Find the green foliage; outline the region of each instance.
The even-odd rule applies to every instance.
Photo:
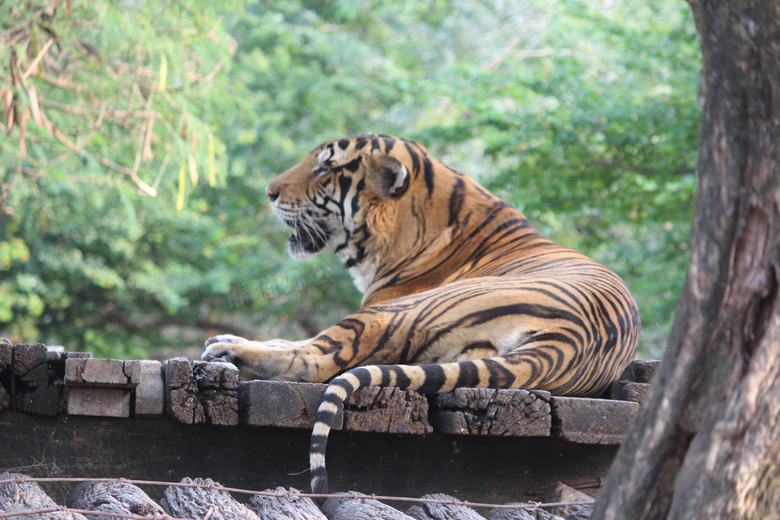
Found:
[[[657,356],[674,311],[685,268],[700,115],[696,102],[698,55],[693,24],[683,2],[626,0],[620,2],[446,1],[439,2],[286,0],[244,3],[100,1],[68,4],[0,1],[0,75],[0,109],[8,118],[9,139],[0,141],[0,335],[83,348],[114,357],[141,356],[156,345],[196,346],[214,332],[298,338],[312,335],[359,305],[360,297],[332,255],[295,265],[284,254],[286,233],[270,214],[264,194],[266,183],[323,140],[366,132],[389,133],[422,140],[432,153],[470,175],[522,209],[540,229],[562,243],[592,255],[624,276],[638,299],[644,324],[643,353]]]

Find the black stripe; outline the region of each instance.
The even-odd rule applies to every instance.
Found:
[[[425,181],[428,191],[429,198],[432,194],[434,189],[434,176],[433,165],[430,159],[426,157],[423,161],[424,169],[424,175]]]
[[[321,403],[328,403],[336,405],[337,407],[341,407],[343,404],[343,399],[335,393],[331,393],[326,391],[326,392],[323,396]],[[349,383],[339,379],[333,381],[330,385],[339,386],[347,392],[348,396],[354,391]]]
[[[345,201],[352,183],[352,178],[347,176],[341,175],[338,179],[339,186],[340,190],[340,196],[339,207],[344,208]]]
[[[349,140],[345,139],[342,139],[338,141],[338,145],[341,150],[346,150],[349,145]]]
[[[342,168],[346,169],[352,173],[355,173],[359,167],[362,159],[361,157],[357,157],[351,161],[342,165],[341,168]]]
[[[491,342],[487,341],[479,341],[473,342],[468,344],[460,350],[460,354],[464,354],[471,350],[484,349],[489,349],[495,352],[497,351],[496,347]]]
[[[369,369],[363,367],[359,367],[346,372],[357,378],[359,382],[360,388],[370,386],[371,382],[371,374]]]
[[[412,159],[413,163],[413,172],[415,176],[419,173],[420,165],[420,161],[419,154],[412,148],[412,143],[407,141],[403,141],[406,149]]]
[[[358,212],[360,207],[359,204],[359,200],[361,191],[365,188],[365,179],[361,178],[358,182],[356,186],[356,192],[351,202],[352,210],[352,214],[353,218]]]
[[[315,453],[319,453],[324,454],[326,451],[328,435],[312,434],[311,438],[310,447],[310,452]]]
[[[381,136],[384,141],[385,145],[385,153],[389,153],[394,146],[397,140],[389,136]]]
[[[490,388],[502,389],[503,388],[510,388],[515,379],[514,374],[500,363],[500,362],[493,359],[484,359],[483,362],[488,369],[490,375],[488,384]]]
[[[425,380],[421,386],[416,390],[423,394],[435,394],[439,392],[446,381],[445,371],[441,365],[426,365],[422,367],[425,374]]]
[[[467,388],[476,386],[479,381],[479,372],[476,364],[472,361],[458,363],[460,371],[455,387],[465,387]]]
[[[462,178],[457,178],[455,186],[454,186],[450,195],[449,206],[449,217],[448,226],[452,226],[458,219],[464,199],[464,182]]]
[[[327,410],[323,410],[319,409],[316,414],[316,422],[320,423],[324,423],[330,427],[333,425],[337,412]],[[337,404],[338,407],[342,404],[340,400]],[[325,403],[325,400],[321,401]]]
[[[328,492],[327,483],[327,473],[324,467],[322,467],[320,472],[320,468],[313,468],[312,471],[311,487],[314,494],[325,494]],[[321,497],[314,499],[321,507],[326,500],[326,497]]]
[[[509,315],[523,315],[546,319],[564,319],[573,323],[582,329],[586,326],[578,315],[559,308],[532,304],[519,303],[494,307],[470,314],[463,321],[468,321],[473,326],[485,323],[494,319]]]
[[[390,386],[390,379],[391,371],[386,368],[388,367],[380,366],[381,373],[382,375],[381,379],[380,384],[379,386],[383,387],[387,387]]]
[[[396,374],[396,386],[402,390],[405,390],[409,388],[411,384],[411,380],[406,374],[402,366],[393,365],[395,366],[390,366],[387,368]]]

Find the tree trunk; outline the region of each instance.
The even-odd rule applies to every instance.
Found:
[[[780,174],[778,156],[780,113],[780,4],[775,0],[690,0],[703,56],[702,82],[703,120],[690,264],[664,359],[637,417],[611,469],[591,520],[694,518],[762,519],[776,516],[780,508],[780,301],[778,294],[780,270]]]

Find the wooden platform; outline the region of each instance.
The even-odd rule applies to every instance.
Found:
[[[227,486],[258,490],[281,486],[308,490],[308,445],[313,416],[326,385],[260,381],[239,382],[237,370],[231,364],[194,362],[179,358],[164,362],[91,359],[86,353],[50,353],[44,345],[0,345],[0,430],[2,434],[0,469],[38,476],[102,477],[178,481],[185,477],[208,477]],[[352,397],[330,439],[327,457],[331,490],[414,497],[440,492],[470,501],[505,503],[537,498],[544,490],[559,481],[594,495],[598,490],[658,362],[635,362],[621,383],[614,385],[607,394],[634,400],[557,398],[543,392],[462,389],[436,397],[393,389],[366,388]],[[46,490],[58,501],[72,491],[68,486],[47,483]]]

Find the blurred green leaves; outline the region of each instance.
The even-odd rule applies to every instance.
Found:
[[[606,263],[626,279],[639,301],[644,325],[643,354],[659,356],[684,276],[700,116],[696,101],[699,60],[693,23],[684,2],[635,0],[608,2],[514,0],[410,2],[388,1],[161,2],[157,0],[77,3],[7,1],[0,3],[0,114],[8,131],[0,143],[0,333],[17,340],[44,341],[118,357],[137,356],[164,345],[197,347],[208,335],[226,332],[297,339],[313,334],[359,306],[360,297],[333,256],[293,265],[285,254],[287,232],[269,213],[263,190],[269,181],[322,141],[367,132],[388,133],[421,140],[433,154],[480,181],[522,209],[543,232]],[[327,266],[328,283],[299,283],[301,271]],[[268,282],[284,288],[269,299],[256,289],[249,299],[230,296]]]

